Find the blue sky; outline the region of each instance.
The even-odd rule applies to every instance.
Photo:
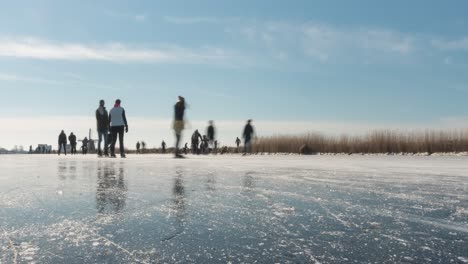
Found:
[[[0,4],[0,61],[1,117],[5,120],[24,120],[24,124],[59,118],[92,116],[99,99],[106,99],[109,107],[114,99],[121,98],[131,120],[169,120],[172,116],[172,106],[177,95],[185,95],[190,106],[186,115],[196,123],[211,119],[243,123],[246,118],[277,123],[264,130],[265,134],[281,133],[293,122],[298,123],[298,132],[310,130],[328,130],[317,124],[326,123],[375,126],[438,127],[447,120],[459,128],[468,115],[467,105],[468,89],[468,31],[466,13],[468,1],[271,1],[5,1]],[[0,146],[35,143],[19,138],[19,128],[12,126]],[[150,141],[158,142],[160,137],[170,137],[170,131],[163,135],[144,135]],[[50,138],[43,136],[34,140],[55,142],[55,134]],[[134,134],[130,138],[130,145],[140,136]],[[230,131],[229,138],[239,133]],[[85,129],[71,127],[67,130]],[[263,127],[258,127],[260,136]]]

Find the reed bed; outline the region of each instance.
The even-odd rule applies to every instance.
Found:
[[[252,145],[252,149],[254,153],[301,153],[301,146],[303,151],[306,145],[309,153],[345,153],[349,154],[358,153],[366,153],[370,154],[385,153],[431,153],[468,152],[468,130],[453,130],[449,131],[437,130],[409,131],[377,130],[361,135],[354,135],[328,136],[318,133],[310,133],[303,135],[280,135],[265,137],[259,137]]]

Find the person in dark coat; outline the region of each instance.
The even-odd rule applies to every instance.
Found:
[[[215,139],[215,130],[214,123],[211,119],[209,122],[209,125],[207,129],[207,136],[209,141],[209,145],[213,147]]]
[[[136,143],[136,153],[139,154],[140,154],[140,147],[141,145],[139,141]]]
[[[184,115],[186,107],[186,105],[185,98],[181,96],[178,96],[178,100],[174,106],[174,118],[173,127],[175,134],[176,138],[175,149],[175,157],[178,158],[183,158],[183,157],[179,152],[179,146],[182,134],[183,129],[184,130],[185,126]]]
[[[185,143],[184,150],[185,155],[189,154],[188,153],[188,143]]]
[[[252,120],[250,118],[247,122],[247,123],[244,128],[243,134],[244,142],[244,155],[251,152],[251,141],[254,134],[254,130],[251,124]]]
[[[76,154],[77,151],[76,150],[77,141],[76,137],[73,133],[72,131],[68,138],[69,142],[70,142],[71,150],[71,155]]]
[[[86,136],[82,141],[82,145],[81,150],[82,148],[82,154],[85,155],[86,155],[88,150],[88,145],[89,141]]]
[[[195,130],[191,137],[192,151],[193,154],[199,154],[199,140],[203,140],[203,139],[201,135],[198,130]]]
[[[105,107],[105,102],[104,100],[100,100],[98,109],[95,112],[97,124],[98,140],[98,156],[102,156],[103,154],[101,148],[101,142],[104,141],[104,155],[108,157],[108,135],[107,137],[109,130],[109,116],[107,111]]]
[[[61,153],[61,149],[63,146],[64,153],[66,156],[66,153],[67,137],[64,131],[62,130],[60,134],[59,133],[58,142],[59,145],[58,150],[58,155],[62,154]]]
[[[163,155],[165,152],[166,154],[166,144],[164,140],[163,140],[161,144],[162,150]]]

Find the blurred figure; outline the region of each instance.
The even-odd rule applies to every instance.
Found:
[[[162,153],[165,154],[166,152],[166,144],[164,140],[163,140],[161,144],[162,149]]]
[[[74,132],[71,132],[68,138],[71,148],[71,153],[72,155],[76,154],[76,149],[77,141],[76,136],[72,133]]]
[[[207,134],[209,142],[209,146],[213,147],[214,146],[215,136],[215,130],[214,123],[211,119],[209,122],[209,125],[207,129]]]
[[[188,153],[188,144],[186,141],[184,148],[184,154],[187,155]]]
[[[241,141],[238,136],[235,141],[237,148],[237,152],[239,152],[239,148]]]
[[[199,130],[195,130],[193,134],[192,135],[191,139],[192,149],[192,154],[199,154],[199,140],[203,140],[201,134],[197,131]]]
[[[29,150],[29,154],[32,154],[33,152],[32,145],[30,145]]]
[[[64,153],[66,156],[66,153],[67,137],[64,131],[62,130],[60,134],[59,133],[58,142],[59,145],[58,150],[58,155],[62,154],[61,153],[61,149],[63,146]]]
[[[82,145],[81,150],[82,148],[82,154],[85,155],[87,154],[88,150],[88,145],[89,141],[86,136],[82,141]]]
[[[244,155],[248,154],[246,153],[251,153],[251,143],[252,137],[254,134],[254,130],[251,124],[252,120],[250,118],[247,122],[247,123],[244,128],[243,134],[244,142]]]
[[[209,149],[209,140],[207,136],[205,135],[203,135],[201,145],[201,150],[202,154],[207,154]]]
[[[174,107],[174,120],[173,127],[175,134],[176,138],[175,149],[175,157],[178,158],[183,158],[183,157],[179,152],[179,147],[180,141],[185,124],[184,121],[184,115],[186,107],[185,98],[181,96],[178,96],[178,99]]]
[[[104,155],[108,157],[108,135],[107,137],[109,130],[109,116],[107,111],[105,107],[105,103],[104,100],[100,100],[98,109],[97,109],[95,114],[96,116],[97,125],[98,139],[98,155],[100,158],[103,154],[101,150],[101,143],[104,139]]]
[[[140,143],[139,140],[136,144],[136,154],[140,154]]]
[[[117,99],[115,102],[114,108],[112,108],[109,114],[109,121],[112,138],[111,149],[111,157],[115,158],[115,145],[117,141],[117,136],[118,134],[120,152],[121,158],[126,158],[124,147],[124,131],[128,134],[128,125],[126,117],[124,108],[121,107],[121,100]]]

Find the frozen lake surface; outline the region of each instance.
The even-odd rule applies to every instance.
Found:
[[[273,263],[468,263],[468,157],[326,156],[209,156],[174,159],[169,155],[131,155],[126,159],[99,159],[94,156],[16,156],[2,155],[0,161],[0,263]]]

